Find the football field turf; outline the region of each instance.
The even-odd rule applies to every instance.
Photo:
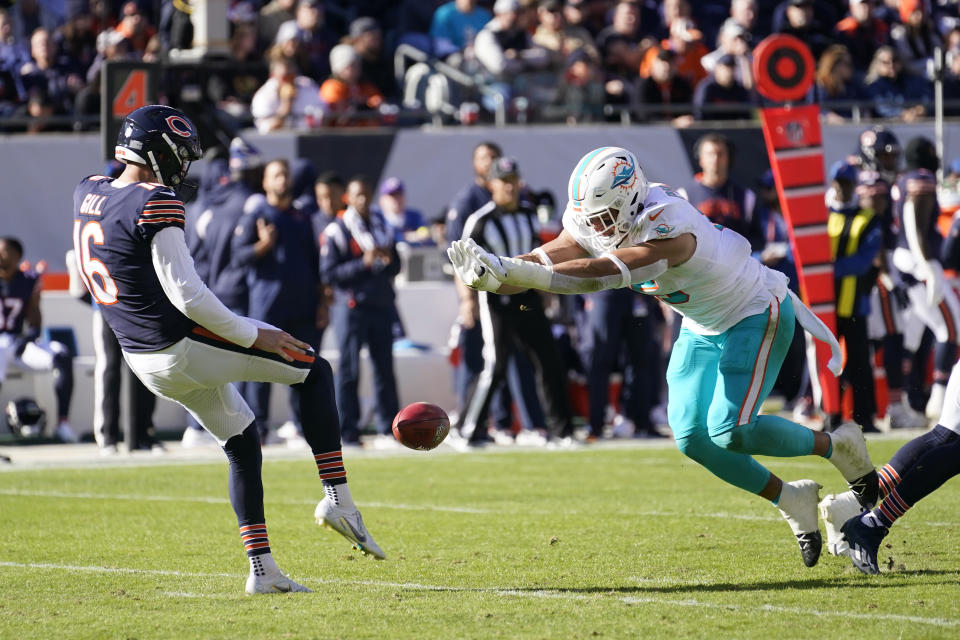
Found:
[[[0,475],[0,509],[5,527],[0,540],[0,638],[722,638],[960,638],[959,482],[949,483],[906,515],[887,538],[879,576],[862,576],[844,559],[824,554],[816,568],[804,568],[788,525],[768,502],[725,485],[676,451],[671,442],[661,446],[641,443],[566,451],[499,449],[467,454],[448,452],[344,455],[350,483],[371,533],[389,556],[385,562],[363,557],[339,536],[314,524],[311,513],[322,492],[309,453],[269,455],[264,464],[267,521],[273,552],[282,569],[315,593],[248,597],[242,593],[248,567],[226,493],[226,463],[215,460],[153,459],[26,470],[10,464]],[[811,457],[788,461],[761,459],[786,480],[810,477],[825,485],[820,496],[845,489],[840,476],[828,462]],[[874,463],[883,464],[904,439],[870,440]]]

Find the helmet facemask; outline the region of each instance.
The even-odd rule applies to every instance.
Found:
[[[621,203],[619,209],[612,206],[592,212],[583,211],[578,216],[581,220],[584,231],[585,239],[605,253],[617,249],[631,231],[637,214],[642,206],[638,193],[634,192],[629,203],[625,202],[621,199],[617,201]]]

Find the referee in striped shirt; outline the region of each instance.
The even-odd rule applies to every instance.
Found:
[[[532,291],[510,296],[472,290],[458,280],[456,284],[462,305],[476,304],[484,341],[484,370],[468,390],[466,403],[457,425],[462,436],[474,445],[487,441],[487,419],[492,392],[503,379],[511,351],[520,348],[527,352],[536,369],[538,388],[542,398],[550,439],[571,438],[573,427],[566,387],[566,376],[539,293]],[[472,238],[481,246],[495,255],[517,255],[529,253],[540,245],[537,212],[526,203],[520,202],[519,174],[516,161],[508,157],[500,157],[492,163],[489,173],[490,201],[468,217],[464,225],[462,239]]]

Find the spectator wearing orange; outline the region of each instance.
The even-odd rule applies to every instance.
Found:
[[[707,76],[707,72],[703,67],[701,60],[709,52],[702,41],[702,33],[696,28],[690,19],[680,17],[671,21],[669,38],[662,41],[659,47],[653,47],[647,50],[639,68],[640,77],[649,77],[655,57],[660,49],[669,49],[676,54],[675,66],[677,74],[686,78],[692,85],[696,85]]]
[[[144,53],[150,40],[156,32],[147,19],[141,12],[136,2],[130,1],[124,4],[122,8],[121,19],[115,30],[122,34],[130,43],[132,50],[140,56]]]
[[[339,44],[330,51],[331,77],[324,81],[320,88],[320,96],[328,109],[326,124],[340,126],[376,125],[380,122],[377,110],[383,101],[383,97],[375,85],[362,79],[361,59],[354,48],[348,44]]]
[[[852,62],[856,68],[864,71],[868,68],[874,51],[879,47],[890,43],[890,29],[886,22],[875,15],[872,0],[849,0],[849,15],[836,24],[836,30],[844,42],[852,58]]]

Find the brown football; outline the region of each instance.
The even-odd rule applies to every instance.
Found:
[[[424,402],[415,402],[403,408],[396,416],[393,422],[392,428],[395,438],[406,447],[417,450],[430,450],[436,448],[445,438],[449,432],[450,426],[449,418],[443,409],[436,405]]]

